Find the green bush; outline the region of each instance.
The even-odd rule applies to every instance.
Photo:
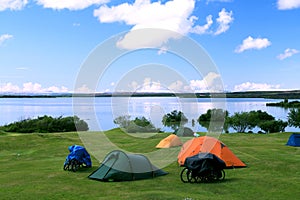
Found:
[[[120,128],[124,128],[128,133],[136,133],[140,132],[147,133],[156,132],[160,132],[160,129],[155,128],[155,126],[151,123],[152,122],[144,117],[137,117],[133,120],[130,120],[130,116],[126,115],[122,116],[120,116],[114,119],[114,123],[118,125],[119,125]]]
[[[267,120],[269,121],[264,121],[259,124],[259,127],[264,131],[267,133],[273,133],[280,132],[284,132],[286,127],[287,127],[288,123],[289,122],[285,122],[281,120]]]
[[[291,109],[289,113],[288,114],[288,124],[291,126],[300,128],[300,108],[298,109]]]
[[[271,115],[264,111],[258,110],[259,111],[242,112],[234,113],[234,115],[230,117],[228,117],[228,122],[230,127],[231,127],[238,132],[244,133],[247,130],[251,131],[253,128],[258,127],[260,128],[267,133],[284,132],[285,128],[287,127],[288,123],[281,120],[275,120],[275,118]]]
[[[45,115],[43,116],[38,117],[35,119],[26,119],[6,125],[2,127],[2,130],[8,132],[30,133],[36,132],[43,133],[61,132],[82,131],[86,131],[89,129],[87,123],[76,116],[72,117],[63,117],[61,116],[57,118],[54,118],[50,116]]]
[[[129,126],[130,124],[130,115],[122,115],[124,116],[120,116],[116,118],[115,118],[113,122],[118,125],[119,125],[120,128],[125,128]]]
[[[174,110],[170,113],[168,113],[163,116],[162,122],[164,126],[169,127],[175,131],[176,130],[180,127],[183,127],[188,121],[187,117],[185,116],[183,112],[175,110]]]
[[[226,110],[221,109],[217,109],[213,108],[215,109],[208,109],[206,113],[199,116],[198,120],[197,120],[200,125],[208,130],[211,122],[215,123],[215,124],[223,126],[221,127],[216,127],[218,131],[218,129],[223,128],[225,131],[226,133],[228,130],[228,126],[227,119],[229,115],[229,112]],[[215,127],[210,127],[213,128]]]
[[[240,133],[245,133],[248,128],[250,130],[256,126],[256,125],[252,119],[251,121],[251,114],[248,112],[235,112],[233,116],[229,117],[228,116],[228,121],[229,127],[231,127],[235,130]]]

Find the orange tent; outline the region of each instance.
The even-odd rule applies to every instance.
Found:
[[[246,165],[237,157],[234,154],[227,146],[220,141],[215,138],[207,136],[201,136],[203,137],[194,138],[184,143],[178,155],[178,164],[183,165],[186,158],[197,154],[201,152],[208,152],[214,154],[224,161],[226,165],[227,168],[236,167],[246,167]]]
[[[180,139],[177,135],[173,134],[172,134],[167,137],[163,139],[158,143],[160,144],[157,144],[156,148],[168,148],[177,146],[181,146],[182,144],[181,140]]]

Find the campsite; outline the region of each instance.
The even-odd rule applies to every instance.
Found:
[[[76,172],[64,171],[63,164],[68,153],[68,146],[76,144],[83,145],[76,132],[47,134],[35,133],[29,134],[7,133],[0,133],[0,167],[1,173],[0,186],[1,199],[123,199],[177,199],[181,200],[212,199],[216,200],[223,199],[296,199],[300,194],[300,174],[299,170],[300,148],[286,145],[291,133],[257,134],[222,134],[219,139],[226,144],[235,155],[246,164],[247,168],[225,169],[226,177],[224,181],[215,183],[198,184],[181,183],[179,174],[182,169],[178,164],[175,158],[173,163],[163,168],[167,175],[150,179],[120,182],[105,182],[88,179],[88,176],[99,167],[102,160],[98,161],[91,155],[93,164],[92,168],[83,169]],[[121,149],[140,154],[157,150],[156,146],[162,139],[167,137],[170,133],[160,133],[146,139],[131,136],[124,133],[119,129],[113,129],[99,134],[104,134]],[[177,148],[179,153],[180,147],[172,147]],[[186,140],[193,138],[189,136]]]

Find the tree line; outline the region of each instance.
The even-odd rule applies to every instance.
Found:
[[[211,130],[212,124],[216,124],[222,128],[224,132],[228,133],[230,128],[240,133],[244,133],[249,132],[250,134],[255,127],[262,129],[257,133],[267,133],[284,132],[286,127],[289,126],[300,128],[300,109],[291,109],[288,115],[288,121],[284,121],[280,119],[275,119],[275,117],[271,115],[264,111],[259,110],[255,111],[245,112],[237,112],[230,116],[228,111],[221,109],[210,109],[205,113],[200,115],[197,120],[192,119],[192,125],[194,126],[197,121],[200,125],[208,130]],[[160,131],[149,120],[144,117],[137,117],[133,120],[131,120],[129,115],[117,117],[114,121],[114,123],[125,129],[129,132],[156,132]],[[179,129],[180,127],[184,127],[187,122],[188,124],[188,119],[182,111],[174,110],[172,112],[165,114],[162,118],[162,123],[163,125],[172,129],[175,131]]]

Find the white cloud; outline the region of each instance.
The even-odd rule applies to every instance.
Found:
[[[168,92],[172,93],[189,92],[219,92],[224,90],[219,86],[220,74],[215,73],[211,72],[201,80],[191,80],[187,85],[183,80],[179,80],[168,83],[168,85],[164,85],[159,81],[154,81],[150,78],[145,78],[142,83],[140,83],[136,81],[132,81],[128,84],[129,90],[123,90],[121,91],[142,92]]]
[[[143,84],[142,87],[137,90],[139,92],[154,92],[161,91],[162,88],[160,82],[157,82],[151,81],[150,77],[149,79],[145,79]]]
[[[213,23],[212,16],[213,15],[210,15],[206,17],[206,24],[201,26],[199,25],[197,25],[190,30],[191,33],[202,34],[208,33],[208,31]],[[196,17],[195,19],[197,19]]]
[[[183,92],[184,86],[183,82],[178,80],[179,81],[176,81],[172,83],[168,86],[168,89],[172,91],[173,92]]]
[[[183,82],[178,80],[172,83],[168,86],[166,86],[162,85],[159,81],[154,81],[150,79],[152,78],[146,78],[142,81],[144,82],[140,84],[138,82],[134,81],[132,81],[129,85],[130,91],[137,92],[177,92],[183,92],[184,86]]]
[[[5,9],[16,10],[20,10],[25,7],[28,2],[28,0],[1,0],[0,3],[0,11],[7,10]]]
[[[204,92],[208,91],[207,86],[204,80],[191,80],[190,83],[190,88],[195,91],[204,91],[202,92],[206,91]]]
[[[131,50],[143,48],[159,48],[164,47],[165,51],[167,46],[163,46],[167,43],[170,38],[177,39],[182,37],[182,35],[175,32],[163,29],[150,29],[146,28],[144,29],[133,29],[117,42],[117,47],[123,49],[127,49]],[[162,53],[161,49],[158,53]]]
[[[201,80],[191,80],[190,83],[189,87],[195,92],[222,92],[223,90],[222,85],[221,87],[219,81],[221,77],[220,74],[215,73],[211,72]]]
[[[102,6],[98,9],[94,11],[94,16],[98,17],[99,21],[108,23],[115,22],[124,22],[128,25],[133,25],[134,29],[145,28],[167,29],[176,32],[183,34],[186,34],[193,23],[188,19],[194,9],[195,4],[195,0],[175,0],[169,1],[164,4],[160,2],[153,2],[152,4],[150,0],[137,0],[132,4],[124,3],[110,8],[106,6]]]
[[[9,93],[7,92],[17,93],[21,91],[22,90],[18,87],[20,86],[14,85],[11,83],[5,83],[7,84],[0,85],[0,93]]]
[[[109,0],[36,0],[38,4],[43,6],[44,8],[48,8],[60,10],[63,9],[75,10],[79,10],[84,9],[93,5],[98,5],[103,4],[109,2]]]
[[[300,0],[278,0],[277,2],[277,6],[279,10],[284,10],[293,9],[300,8]]]
[[[27,93],[31,92],[34,93],[41,92],[42,90],[42,86],[40,84],[36,83],[28,82],[29,83],[25,83],[23,84],[23,88],[22,92],[29,92]]]
[[[125,24],[133,26],[132,31],[130,32],[118,43],[119,47],[128,49],[144,47],[159,47],[169,39],[179,37],[179,34],[186,35],[192,27],[193,21],[189,18],[194,9],[195,4],[195,0],[175,0],[169,1],[164,4],[160,2],[152,2],[149,0],[136,0],[133,4],[125,3],[115,6],[110,7],[106,6],[102,6],[98,9],[94,11],[94,16],[98,18],[101,23],[125,22]],[[134,31],[137,30],[141,30],[143,29],[153,29],[148,31]],[[162,31],[164,30],[170,30],[168,31]],[[150,39],[144,39],[146,38],[152,38]]]
[[[9,82],[10,83],[1,84],[0,87],[0,93],[60,93],[69,92],[67,88],[63,86],[62,87],[52,86],[51,86],[47,88],[43,88],[41,84],[37,83],[28,82],[23,84],[22,87],[20,87]]]
[[[52,86],[43,90],[46,92],[51,93],[65,93],[70,92],[67,90],[69,89],[63,86],[61,87]]]
[[[26,67],[17,67],[16,70],[22,70],[26,71],[30,69]]]
[[[232,11],[228,12],[223,8],[219,13],[219,18],[218,16],[217,21],[219,25],[219,26],[217,30],[217,31],[213,34],[218,35],[225,32],[230,28],[229,24],[232,23],[233,19],[232,15],[233,15]]]
[[[88,86],[84,84],[85,85],[83,85],[80,87],[76,88],[74,92],[77,93],[92,93],[96,91],[94,91],[88,87]]]
[[[235,51],[236,53],[240,53],[246,50],[255,49],[262,49],[267,47],[271,45],[271,42],[266,38],[252,38],[250,35],[248,38],[244,39],[242,44],[237,47]]]
[[[277,57],[279,60],[283,60],[294,55],[295,54],[299,53],[299,51],[295,49],[293,49],[287,48],[284,52],[284,53],[278,55]]]
[[[234,92],[245,91],[263,91],[278,90],[280,87],[279,83],[278,85],[273,85],[265,83],[256,83],[246,82],[239,85],[236,85],[234,88]]]
[[[7,40],[13,38],[13,36],[9,34],[2,34],[4,35],[0,35],[0,45],[1,45]]]
[[[161,85],[162,84],[158,81],[152,81],[151,78],[145,78],[141,84],[136,81],[133,81],[128,84],[129,90],[117,90],[117,92],[127,91],[127,92],[131,91],[129,92],[165,92],[165,91]]]
[[[170,81],[165,82],[165,80],[154,80],[148,77],[138,81],[139,80],[132,80],[126,84],[121,84],[123,85],[127,85],[127,87],[122,89],[120,89],[120,88],[115,91],[119,92],[123,91],[132,92],[167,92],[171,93],[192,92],[218,92],[222,91],[223,93],[223,88],[220,87],[220,74],[219,74],[212,72],[207,74],[202,80],[192,80],[188,82],[182,79],[173,79]]]
[[[118,43],[118,47],[128,49],[132,49],[144,47],[160,47],[172,38],[177,39],[191,33],[202,34],[207,33],[213,23],[212,16],[210,15],[206,17],[206,24],[202,25],[195,25],[195,23],[198,18],[192,15],[195,8],[195,0],[171,0],[164,3],[160,1],[152,2],[149,0],[136,0],[133,4],[125,3],[110,7],[106,5],[101,6],[99,9],[94,10],[94,16],[102,23],[109,23],[120,22],[132,26],[131,31],[122,38]],[[218,34],[224,32],[229,28],[229,24],[232,20],[232,12],[228,13],[224,9],[219,13],[218,24],[219,22]],[[149,31],[136,31],[145,29]]]

